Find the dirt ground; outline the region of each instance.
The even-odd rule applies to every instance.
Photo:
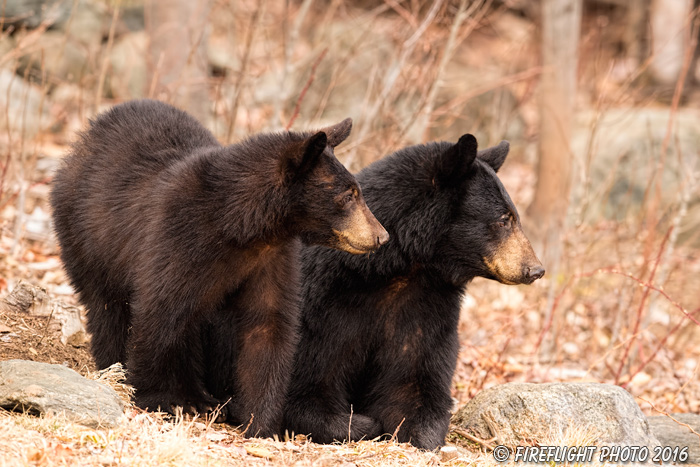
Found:
[[[60,325],[50,318],[31,316],[25,313],[18,313],[7,310],[0,312],[0,360],[20,359],[64,365],[84,375],[96,369],[87,345],[83,344],[77,347],[60,342],[61,334]]]

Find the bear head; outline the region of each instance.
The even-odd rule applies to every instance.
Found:
[[[302,240],[308,244],[323,245],[355,254],[364,254],[375,250],[387,241],[389,237],[387,232],[367,207],[360,187],[355,178],[338,160],[334,154],[334,148],[347,138],[352,127],[352,120],[348,118],[337,124],[324,128],[314,134],[304,134],[303,138],[283,161],[283,169],[292,187],[294,199],[293,203],[298,221],[297,230]]]
[[[478,275],[507,284],[529,284],[543,276],[544,269],[522,229],[518,212],[497,174],[509,151],[509,144],[505,141],[493,147],[478,152],[476,137],[466,133],[455,143],[439,142],[405,148],[371,165],[358,174],[358,179],[365,189],[365,195],[372,211],[387,229],[391,237],[387,245],[375,254],[374,268],[392,275],[399,269],[427,267],[450,283],[462,286]]]

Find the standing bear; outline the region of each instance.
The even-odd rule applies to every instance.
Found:
[[[448,428],[452,403],[450,389],[459,347],[457,332],[461,298],[468,283],[478,275],[507,284],[532,283],[545,273],[522,230],[518,212],[496,174],[510,149],[507,142],[477,153],[477,141],[472,135],[463,135],[457,144],[443,142],[407,147],[368,166],[357,175],[369,207],[391,235],[389,242],[368,258],[359,258],[313,245],[302,250],[302,303],[301,332],[285,415],[285,428],[299,434],[309,434],[313,441],[327,443],[336,440],[371,438],[396,432],[398,440],[430,451],[443,444]]]
[[[189,412],[205,412],[220,403],[205,387],[205,350],[199,334],[206,321],[228,321],[234,331],[225,344],[231,348],[230,374],[236,397],[226,406],[230,417],[251,422],[247,434],[265,436],[278,432],[298,334],[299,304],[299,240],[360,254],[374,250],[387,240],[388,234],[368,210],[356,180],[335,157],[332,149],[349,136],[351,119],[314,133],[286,132],[256,135],[238,144],[222,147],[210,132],[188,114],[158,101],[141,100],[124,103],[98,116],[82,134],[55,177],[51,197],[54,222],[66,271],[87,310],[87,327],[92,336],[91,350],[99,369],[117,362],[126,362],[129,383],[135,387],[135,403],[140,407],[173,413],[178,406]]]

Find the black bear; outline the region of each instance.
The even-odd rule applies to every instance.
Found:
[[[178,405],[188,412],[206,412],[219,402],[204,387],[205,346],[199,337],[204,322],[221,320],[232,323],[236,333],[227,339],[235,354],[226,364],[234,368],[236,399],[231,404],[240,419],[253,419],[247,434],[266,436],[278,431],[298,333],[299,305],[299,239],[360,254],[377,249],[389,236],[368,209],[355,179],[335,157],[332,149],[347,137],[352,127],[349,119],[315,133],[286,132],[255,135],[240,143],[223,147],[195,118],[167,104],[147,99],[123,103],[98,116],[80,137],[54,179],[51,197],[54,223],[67,273],[87,311],[87,325],[92,337],[91,349],[99,369],[126,360],[128,382],[136,388],[135,401],[139,407],[173,412]]]
[[[442,445],[448,428],[452,403],[450,389],[458,352],[458,323],[461,298],[466,286],[476,275],[509,284],[531,283],[545,273],[521,227],[518,212],[496,174],[509,152],[507,141],[477,153],[477,141],[472,135],[463,135],[457,144],[444,142],[407,147],[368,166],[357,175],[369,207],[391,236],[389,242],[368,258],[358,258],[314,245],[302,249],[302,296],[300,337],[285,415],[285,429],[310,436],[313,441],[327,443],[336,440],[370,438],[397,432],[397,440],[430,450]]]

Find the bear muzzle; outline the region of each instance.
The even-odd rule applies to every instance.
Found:
[[[355,204],[350,214],[342,225],[340,230],[333,230],[338,242],[338,248],[353,254],[365,254],[376,250],[389,240],[389,234],[374,216],[369,209],[363,199],[359,199]]]
[[[518,227],[498,246],[490,257],[484,258],[484,263],[489,271],[499,282],[510,285],[525,284],[530,284],[544,276],[545,270],[539,259],[537,257],[529,241],[520,228]]]

